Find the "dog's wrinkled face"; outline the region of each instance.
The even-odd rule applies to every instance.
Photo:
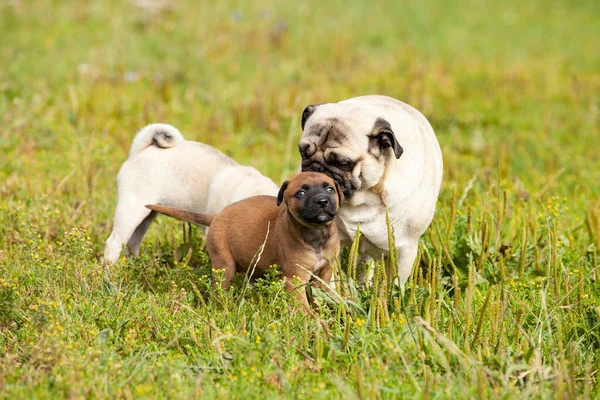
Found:
[[[277,200],[279,206],[284,200],[289,211],[296,220],[303,225],[308,226],[319,224],[327,224],[331,222],[336,215],[338,207],[342,204],[344,195],[338,184],[328,176],[320,173],[309,172],[299,174],[291,180],[284,182],[281,186]]]
[[[378,184],[384,175],[386,163],[395,158],[399,158],[404,151],[397,140],[389,122],[383,118],[359,108],[349,108],[339,104],[309,105],[304,111],[302,117],[302,128],[304,132],[299,143],[299,149],[302,159],[302,171],[322,172],[333,178],[341,187],[345,196],[350,198],[356,191],[368,189]]]

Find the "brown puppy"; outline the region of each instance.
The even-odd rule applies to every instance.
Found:
[[[332,270],[329,262],[339,253],[339,242],[336,224],[332,222],[343,199],[344,195],[339,185],[329,177],[321,173],[305,172],[282,184],[277,198],[270,196],[257,196],[248,198],[227,206],[218,214],[202,214],[159,205],[146,205],[150,209],[189,222],[210,226],[206,239],[206,246],[214,269],[224,269],[223,289],[229,288],[236,272],[247,272],[249,268],[253,269],[251,278],[258,278],[264,275],[272,264],[279,265],[288,290],[294,290],[304,306],[308,307],[305,285],[315,276],[327,283],[331,280]],[[295,277],[304,285],[297,289],[292,282]]]

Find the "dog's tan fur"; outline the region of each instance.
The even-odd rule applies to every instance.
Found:
[[[258,278],[264,275],[271,265],[278,264],[288,290],[295,292],[304,306],[308,306],[305,284],[309,283],[313,275],[319,278],[314,284],[321,287],[320,282],[330,282],[332,275],[330,261],[339,253],[339,242],[336,224],[331,221],[323,223],[308,223],[299,216],[307,199],[296,198],[295,194],[305,185],[312,187],[326,183],[335,189],[338,195],[334,197],[336,211],[342,201],[343,194],[338,184],[326,175],[318,173],[302,173],[282,185],[278,198],[270,196],[257,196],[242,200],[223,209],[221,213],[215,215],[201,214],[158,205],[146,205],[150,209],[183,220],[203,225],[211,225],[206,240],[206,246],[214,268],[224,270],[223,288],[228,290],[236,272],[246,272],[253,267],[252,278]],[[297,288],[293,282],[295,277],[303,285]],[[264,243],[262,251],[259,258],[259,252]],[[278,207],[278,200],[282,203]]]

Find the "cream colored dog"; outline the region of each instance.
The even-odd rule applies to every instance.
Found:
[[[299,143],[299,150],[302,158],[301,171],[323,172],[333,178],[341,187],[346,198],[336,217],[341,243],[346,245],[355,238],[359,223],[361,234],[361,250],[371,257],[380,258],[382,253],[389,254],[386,214],[387,207],[395,236],[395,245],[398,250],[398,273],[402,286],[409,277],[418,249],[418,240],[432,221],[443,175],[442,153],[432,127],[423,115],[411,106],[390,97],[374,95],[352,98],[341,102],[306,106],[302,116],[303,134]]]
[[[145,207],[146,204],[159,204],[209,214],[219,213],[224,207],[245,198],[258,195],[266,195],[277,196],[279,189],[272,181],[251,167],[241,165],[229,157],[212,147],[202,143],[185,140],[179,130],[168,124],[151,124],[142,129],[135,137],[127,160],[120,170],[117,178],[118,186],[118,201],[115,214],[113,231],[106,242],[103,259],[111,263],[117,260],[125,243],[133,255],[138,256],[141,242],[156,214]]]

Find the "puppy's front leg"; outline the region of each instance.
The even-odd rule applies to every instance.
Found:
[[[286,289],[290,292],[295,294],[296,299],[301,303],[304,311],[320,323],[327,338],[330,338],[329,330],[326,323],[319,319],[318,315],[314,312],[309,303],[306,292],[306,286],[309,282],[312,274],[308,270],[297,271],[297,267],[294,267],[291,272],[285,268],[282,268]]]
[[[319,279],[313,279],[311,283],[313,287],[317,287],[330,294],[332,293],[332,288],[330,285],[333,274],[333,271],[328,261],[324,261],[323,266],[319,269],[315,275]]]
[[[294,272],[286,272],[286,268],[282,268],[283,277],[285,282],[285,286],[288,291],[293,294],[303,307],[308,313],[312,314],[312,310],[310,308],[306,292],[306,286],[310,280],[310,272],[305,271],[297,272],[294,267]]]

